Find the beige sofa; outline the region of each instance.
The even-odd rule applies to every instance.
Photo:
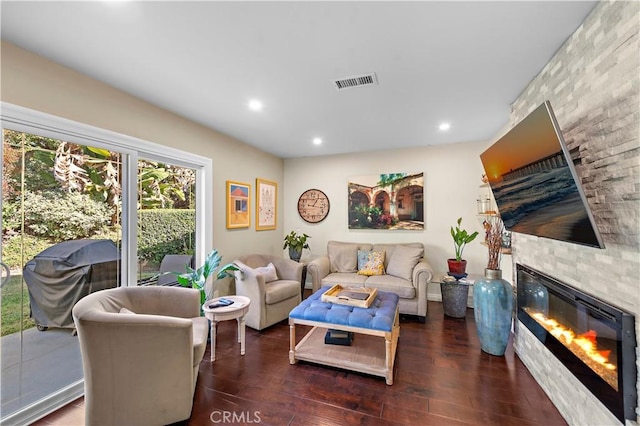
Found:
[[[72,311],[78,334],[83,363],[85,392],[85,425],[165,425],[190,418],[199,366],[205,352],[209,327],[207,319],[200,316],[200,292],[189,288],[148,286],[144,287],[125,287],[98,291],[83,298],[74,306]]]
[[[338,284],[345,286],[363,286],[376,288],[381,291],[392,292],[399,295],[399,309],[400,313],[418,316],[423,322],[427,312],[427,293],[428,285],[433,276],[433,269],[424,258],[424,248],[423,243],[384,244],[356,243],[329,241],[327,245],[327,254],[312,261],[308,265],[308,271],[312,278],[313,292],[317,291],[320,287]],[[369,276],[358,274],[358,250],[365,251],[384,252],[384,274]]]

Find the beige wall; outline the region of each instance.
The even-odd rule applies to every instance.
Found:
[[[2,101],[160,144],[169,146],[212,158],[213,164],[213,187],[214,195],[210,200],[214,213],[213,247],[218,249],[226,261],[231,261],[251,247],[252,251],[276,254],[281,254],[283,210],[278,212],[278,229],[274,231],[255,231],[255,216],[251,221],[250,229],[227,230],[225,218],[225,190],[226,180],[234,180],[251,184],[253,202],[256,177],[272,180],[283,186],[283,161],[278,157],[265,153],[239,141],[147,103],[104,84],[3,41],[1,53],[1,97]],[[282,190],[279,197],[282,204]]]
[[[304,250],[302,261],[326,254],[326,244],[330,240],[364,242],[422,242],[425,246],[425,255],[437,273],[442,274],[447,270],[446,259],[455,255],[450,230],[459,216],[463,217],[463,227],[470,231],[477,231],[482,234],[465,249],[464,257],[468,262],[467,272],[482,274],[487,262],[487,250],[479,243],[483,238],[482,217],[477,215],[477,199],[483,191],[480,187],[483,170],[479,155],[491,142],[479,142],[365,153],[293,159],[285,159],[284,176],[285,183],[284,200],[285,218],[284,231],[299,230],[313,237],[309,240],[311,250]],[[348,229],[348,200],[347,183],[349,177],[393,172],[424,172],[425,231],[353,230]],[[317,188],[326,193],[330,201],[330,212],[326,219],[318,224],[309,224],[297,215],[297,201],[302,192],[311,188]],[[511,256],[505,256],[501,264],[505,278],[511,276]],[[438,285],[430,285],[429,300],[440,300]]]
[[[476,200],[481,192],[479,187],[482,170],[479,155],[490,143],[482,142],[358,154],[282,160],[225,135],[185,119],[69,69],[58,65],[6,42],[2,42],[1,97],[3,101],[138,138],[212,158],[214,175],[212,206],[214,210],[214,246],[223,254],[225,261],[230,261],[247,252],[247,247],[256,252],[282,254],[282,236],[295,228],[311,235],[311,252],[305,251],[303,260],[323,254],[328,240],[396,242],[424,242],[427,257],[437,272],[446,271],[446,259],[454,254],[449,229],[461,215],[466,229],[482,231],[482,219],[476,215]],[[356,175],[424,171],[425,183],[425,231],[383,231],[347,230],[347,177]],[[279,183],[278,230],[255,232],[255,215],[249,229],[227,230],[225,225],[225,182],[229,180],[251,183],[253,202],[255,202],[255,177],[273,180]],[[316,225],[306,224],[297,213],[297,199],[303,191],[310,188],[322,189],[331,199],[331,211],[326,220]],[[477,239],[463,253],[469,262],[468,272],[482,273],[486,263],[486,250]],[[506,276],[510,276],[510,257],[505,257],[502,266]],[[439,289],[431,288],[433,299],[439,299]]]

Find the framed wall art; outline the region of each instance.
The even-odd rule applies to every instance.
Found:
[[[269,230],[276,229],[277,207],[277,183],[273,181],[257,178],[256,181],[256,230]]]
[[[415,173],[396,173],[351,177],[348,181],[348,229],[424,230],[424,181],[422,172]]]
[[[231,181],[227,181],[226,184],[227,204],[226,219],[226,227],[230,229],[237,228],[248,228],[250,225],[250,185],[245,183]]]

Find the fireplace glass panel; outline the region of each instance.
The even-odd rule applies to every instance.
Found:
[[[535,277],[520,270],[519,283],[524,287],[521,308],[528,315],[543,329],[536,332],[537,337],[544,342],[548,332],[610,386],[617,391],[618,387],[618,345],[619,341],[616,327],[603,313],[593,310],[593,307],[580,300],[569,302],[560,294],[549,290]]]
[[[517,264],[517,318],[538,340],[620,420],[636,418],[635,411],[637,405],[635,351],[636,353],[635,320],[633,315],[540,272],[523,265]]]

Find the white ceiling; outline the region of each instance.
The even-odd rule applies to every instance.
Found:
[[[593,9],[595,2],[434,2],[293,2],[105,2],[25,2],[1,1],[1,38],[168,110],[284,158],[299,157],[484,140],[490,140],[507,122],[510,104]],[[331,80],[374,72],[380,84],[337,91]],[[259,112],[250,111],[246,105],[251,98],[261,99],[265,107]],[[452,123],[448,133],[437,130],[443,120]],[[311,140],[321,136],[324,144],[315,147]]]

